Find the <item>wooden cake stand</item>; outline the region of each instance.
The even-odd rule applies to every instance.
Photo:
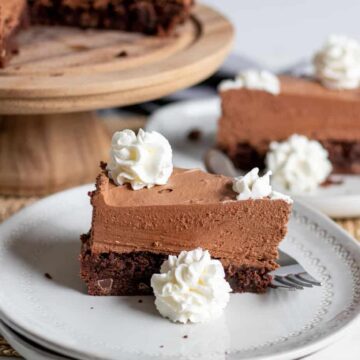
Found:
[[[233,27],[222,15],[206,6],[197,6],[190,21],[181,27],[174,36],[162,38],[115,31],[85,30],[63,27],[33,27],[21,34],[19,38],[21,52],[11,62],[6,69],[0,70],[0,194],[40,195],[94,180],[99,161],[108,158],[109,136],[93,110],[139,103],[161,97],[198,83],[215,72],[225,59],[231,48],[233,37]]]

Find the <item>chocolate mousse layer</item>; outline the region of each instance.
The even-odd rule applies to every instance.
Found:
[[[300,134],[319,141],[328,151],[336,173],[360,173],[360,89],[339,91],[327,89],[319,83],[310,79],[290,77],[280,77],[281,91],[280,95],[273,95],[264,91],[241,89],[230,90],[221,92],[222,104],[222,116],[220,120],[217,141],[218,147],[228,154],[239,167],[245,169],[263,165],[264,158],[271,141],[283,141],[293,134]]]
[[[218,259],[222,262],[235,291],[260,291],[266,288],[271,280],[268,273],[277,268],[278,246],[286,234],[291,205],[283,200],[272,200],[268,199],[237,201],[236,194],[232,189],[232,179],[222,176],[209,174],[198,170],[189,170],[175,169],[167,185],[134,191],[128,185],[117,186],[103,173],[98,177],[96,189],[91,195],[91,202],[94,207],[92,225],[89,237],[84,237],[81,259],[82,265],[82,276],[88,285],[90,294],[99,295],[98,280],[112,279],[112,286],[116,287],[108,294],[132,294],[147,293],[138,288],[140,283],[148,285],[152,274],[159,269],[160,264],[170,254],[177,255],[183,250],[192,250],[198,247],[209,250],[211,256]],[[129,288],[120,285],[121,280],[129,284]]]

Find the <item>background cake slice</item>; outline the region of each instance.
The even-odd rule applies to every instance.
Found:
[[[313,58],[313,74],[305,77],[287,76],[278,77],[266,71],[250,70],[240,73],[235,79],[223,82],[219,86],[222,103],[222,115],[218,125],[217,146],[227,154],[239,168],[249,169],[255,166],[264,167],[264,161],[271,142],[282,142],[294,135],[301,135],[319,142],[327,150],[334,173],[349,173],[360,174],[360,43],[354,39],[339,35],[332,35]]]
[[[81,274],[88,286],[88,292],[92,295],[130,295],[151,294],[150,281],[151,275],[160,271],[161,264],[170,254],[177,255],[184,250],[190,250],[200,247],[209,251],[212,257],[221,260],[226,273],[226,278],[234,292],[264,292],[271,281],[270,272],[277,268],[278,246],[286,234],[291,205],[287,199],[276,197],[266,197],[257,199],[237,200],[237,194],[233,189],[233,179],[196,170],[175,169],[166,185],[135,191],[128,184],[117,186],[108,176],[106,171],[102,172],[97,179],[96,189],[91,195],[93,210],[92,228],[89,234],[82,237]]]
[[[279,94],[275,95],[264,90],[241,88],[236,88],[220,91],[222,102],[222,114],[219,124],[217,139],[218,147],[228,154],[239,168],[250,169],[255,166],[264,167],[264,160],[271,141],[282,141],[294,134],[300,134],[319,141],[327,150],[335,172],[342,173],[360,173],[360,90],[334,91],[311,79],[279,76],[281,90]]]

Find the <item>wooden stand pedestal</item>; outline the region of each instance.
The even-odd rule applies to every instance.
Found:
[[[20,52],[5,69],[0,69],[0,194],[41,195],[83,183],[93,181],[98,169],[98,161],[108,159],[109,137],[103,126],[92,113],[72,113],[133,104],[161,97],[198,83],[215,72],[223,62],[232,47],[233,28],[227,19],[211,8],[199,5],[194,10],[191,20],[178,29],[175,35],[167,37],[151,37],[139,34],[116,31],[84,30],[64,27],[32,27],[19,35]]]
[[[95,113],[88,112],[74,114],[13,116],[0,116],[0,193],[15,195],[41,195],[53,192],[77,185],[94,181],[96,175],[99,171],[99,161],[108,158],[108,153],[110,137],[103,123],[97,119]]]

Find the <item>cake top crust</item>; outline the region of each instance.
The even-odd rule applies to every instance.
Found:
[[[233,179],[223,176],[210,174],[197,169],[188,170],[176,168],[165,186],[155,186],[149,189],[145,189],[133,191],[129,185],[117,186],[109,179],[106,173],[102,173],[98,180],[98,186],[105,202],[109,206],[122,207],[178,205],[195,204],[210,204],[236,201],[236,194],[232,189]]]
[[[281,75],[279,77],[281,89],[279,95],[289,95],[293,94],[298,96],[301,95],[305,97],[314,97],[338,100],[359,101],[360,99],[360,88],[355,89],[339,90],[330,89],[322,85],[319,81],[312,77],[301,77],[295,76]],[[233,88],[225,91],[220,91],[220,94],[236,91],[247,92],[251,93],[258,92],[267,93],[262,90],[242,88]],[[275,95],[272,94],[265,94],[270,97]]]
[[[281,89],[281,93],[290,94],[319,97],[338,100],[359,101],[360,99],[360,89],[342,90],[336,90],[327,88],[314,78],[299,77],[289,76],[280,76]]]

